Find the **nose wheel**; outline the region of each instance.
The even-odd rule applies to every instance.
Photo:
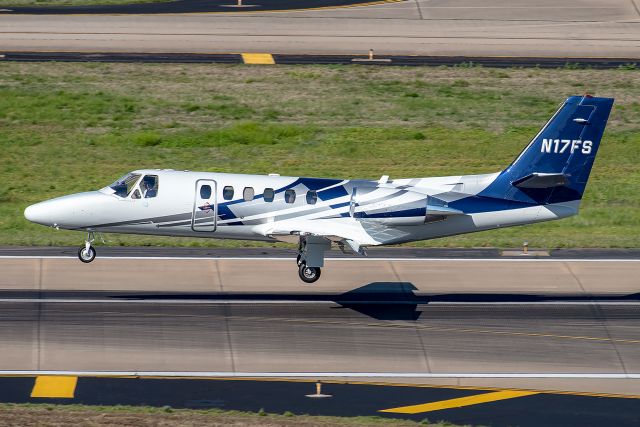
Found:
[[[304,263],[299,264],[299,276],[301,280],[307,283],[313,283],[317,281],[320,277],[321,271],[320,267],[309,267]]]
[[[96,252],[93,246],[91,245],[95,239],[94,232],[89,231],[84,246],[80,248],[78,252],[78,259],[84,263],[89,263],[93,261],[96,256]]]
[[[94,248],[94,247],[89,245],[88,247],[81,247],[78,252],[78,258],[84,263],[88,263],[92,262],[95,258],[96,256],[96,252]]]

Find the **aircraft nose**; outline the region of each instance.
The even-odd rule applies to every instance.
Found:
[[[76,206],[79,199],[76,195],[70,195],[48,200],[29,206],[25,209],[24,214],[25,218],[30,221],[41,225],[59,227],[63,228],[68,225],[72,225],[75,219],[77,210]]]
[[[47,222],[47,210],[44,203],[37,203],[27,207],[24,212],[24,216],[28,221],[40,224],[48,225]]]
[[[93,217],[98,205],[102,205],[106,202],[112,199],[98,191],[91,192],[77,193],[48,200],[28,206],[24,211],[24,215],[26,219],[34,223],[66,229],[68,228],[72,229],[80,227],[85,227],[92,223]]]

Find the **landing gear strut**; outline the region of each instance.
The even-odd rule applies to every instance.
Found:
[[[324,264],[324,251],[329,250],[331,245],[330,240],[317,236],[300,236],[297,259],[298,271],[300,279],[306,283],[314,283],[320,278],[321,272],[321,268]]]
[[[78,252],[78,258],[84,263],[89,263],[93,261],[96,256],[96,252],[94,248],[91,244],[95,239],[94,232],[89,231],[85,242],[85,246],[81,247]]]

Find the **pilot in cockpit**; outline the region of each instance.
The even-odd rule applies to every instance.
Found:
[[[156,179],[158,179],[154,176],[145,176],[142,181],[142,185],[143,195],[144,198],[151,198],[157,196]]]

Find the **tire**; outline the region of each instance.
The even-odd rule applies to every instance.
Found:
[[[300,279],[306,283],[313,283],[317,281],[320,277],[321,273],[321,269],[318,267],[307,267],[304,263],[299,266],[299,275]]]
[[[86,253],[86,249],[85,247],[81,247],[78,252],[78,259],[84,263],[88,263],[92,262],[95,258],[96,256],[96,252],[95,250],[91,245],[88,250],[88,254]]]

